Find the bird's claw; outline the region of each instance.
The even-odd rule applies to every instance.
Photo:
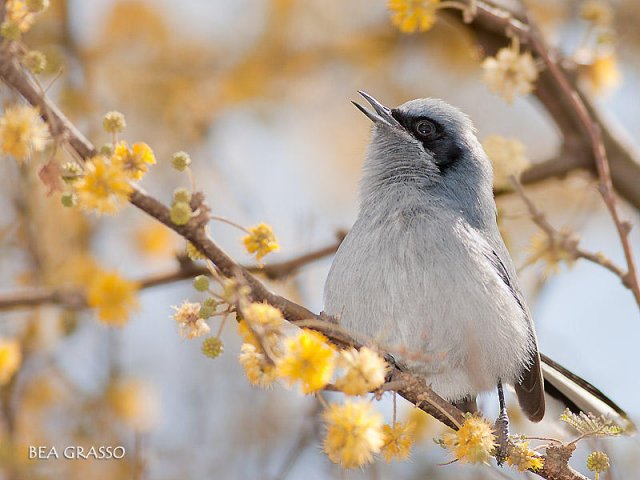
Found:
[[[495,429],[497,442],[496,455],[496,459],[499,466],[502,466],[509,454],[509,420],[506,411],[502,410],[495,423]]]

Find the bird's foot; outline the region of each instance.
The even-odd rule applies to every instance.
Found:
[[[495,422],[495,428],[497,444],[496,453],[496,459],[499,466],[502,466],[509,454],[509,421],[506,409],[503,409]]]

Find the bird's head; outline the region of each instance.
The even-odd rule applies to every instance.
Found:
[[[362,187],[364,197],[378,197],[380,193],[396,190],[418,190],[428,198],[462,209],[469,204],[492,203],[492,172],[491,165],[477,138],[471,120],[458,109],[441,100],[432,98],[412,100],[392,109],[385,106],[365,92],[359,92],[372,107],[372,110],[354,102],[355,106],[374,123],[372,138],[365,163]]]

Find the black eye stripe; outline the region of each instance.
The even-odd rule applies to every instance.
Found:
[[[430,118],[422,116],[418,117],[408,115],[394,108],[391,112],[393,117],[408,131],[421,142],[434,140],[440,137],[444,132],[443,126],[436,121]],[[417,130],[417,125],[422,122],[428,122],[435,130],[434,132],[427,135],[421,135]]]
[[[462,149],[448,136],[442,124],[426,116],[412,116],[393,108],[391,112],[393,117],[417,140],[421,143],[424,149],[434,156],[434,161],[441,174],[445,174],[449,170],[456,165],[463,155]],[[433,134],[423,135],[417,132],[418,123],[423,122],[428,122],[435,130]]]

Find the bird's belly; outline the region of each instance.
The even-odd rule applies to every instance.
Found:
[[[387,242],[383,250],[371,243],[367,249],[351,250],[351,259],[336,258],[325,291],[325,309],[327,313],[339,316],[341,324],[348,330],[364,336],[384,350],[390,352],[426,378],[436,392],[450,400],[458,400],[466,396],[494,388],[499,378],[510,384],[517,380],[526,362],[530,340],[527,324],[522,311],[497,275],[488,275],[484,265],[472,261],[465,249],[450,245],[445,249],[413,248],[415,243],[399,241],[393,247]]]

